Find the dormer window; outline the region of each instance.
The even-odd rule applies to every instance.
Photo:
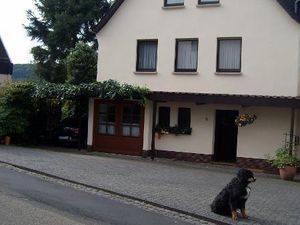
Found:
[[[184,0],[164,0],[164,5],[165,7],[172,6],[183,6],[184,4]]]
[[[220,2],[220,0],[198,0],[198,4],[200,5],[213,4],[219,4]]]

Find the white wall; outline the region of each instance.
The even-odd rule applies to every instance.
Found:
[[[160,150],[184,152],[203,154],[213,154],[214,148],[215,116],[215,110],[237,110],[241,113],[255,114],[259,118],[252,124],[238,129],[237,157],[256,158],[265,158],[266,154],[274,154],[275,150],[282,146],[284,138],[284,133],[289,132],[290,118],[290,112],[288,109],[274,108],[249,107],[245,108],[237,106],[210,105],[182,104],[178,103],[171,102],[167,103],[162,103],[158,106],[171,106],[171,116],[170,125],[173,126],[177,124],[177,117],[178,107],[191,107],[191,119],[192,135],[180,135],[176,136],[172,134],[162,135],[159,139],[156,135],[156,149]]]
[[[185,8],[175,9],[162,9],[163,0],[126,0],[109,22],[97,35],[99,45],[98,80],[114,79],[132,84],[147,85],[151,90],[162,91],[174,91],[212,93],[225,93],[263,95],[272,95],[295,96],[299,94],[298,88],[299,78],[299,49],[300,25],[290,17],[284,9],[274,0],[221,0],[221,7],[196,8],[197,0],[185,0]],[[243,37],[242,56],[242,74],[237,76],[221,75],[215,75],[216,59],[217,37]],[[198,75],[172,75],[174,69],[175,47],[175,38],[199,38]],[[138,75],[134,74],[136,62],[136,51],[137,39],[150,39],[153,38],[158,39],[158,75]]]

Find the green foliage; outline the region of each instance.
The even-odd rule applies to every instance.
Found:
[[[267,162],[268,162],[273,166],[279,168],[284,168],[287,166],[299,167],[300,165],[300,161],[296,156],[292,155],[289,154],[289,150],[286,148],[281,148],[277,150],[275,156],[273,156],[267,155]]]
[[[29,125],[29,116],[32,110],[32,102],[30,98],[33,88],[29,83],[16,83],[9,86],[2,92],[0,99],[0,136],[10,135],[14,137],[19,136],[17,137],[23,136],[25,132]]]
[[[87,44],[81,42],[75,45],[77,46],[73,49],[71,51],[67,58],[67,67],[68,81],[70,84],[74,84],[77,85],[83,83],[90,83],[96,81],[97,67],[97,54],[95,50]]]
[[[33,87],[32,97],[39,98],[55,98],[63,100],[64,99],[69,99],[73,100],[92,97],[106,99],[116,100],[121,99],[136,100],[140,100],[143,105],[146,101],[149,91],[150,90],[144,87],[134,86],[127,84],[121,84],[114,80],[108,80],[101,82],[85,83],[77,85],[65,84],[55,84],[46,82],[36,83],[31,83]]]
[[[110,1],[104,0],[35,0],[35,5],[37,9],[36,15],[32,10],[27,10],[27,17],[30,23],[25,28],[28,34],[31,38],[40,42],[41,44],[32,49],[32,53],[37,66],[36,71],[39,76],[50,82],[64,82],[66,79],[66,71],[64,62],[71,49],[75,47],[76,43],[81,41],[85,43],[92,43],[96,49],[96,44],[95,35],[92,31],[93,29],[110,7]]]

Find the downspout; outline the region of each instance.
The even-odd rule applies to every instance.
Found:
[[[298,14],[298,4],[300,1],[300,0],[296,0],[294,6],[294,10],[295,14]]]
[[[294,142],[294,134],[295,118],[295,108],[292,108],[291,111],[291,119],[290,123],[291,121],[290,128],[290,133],[289,148],[289,155],[293,155],[293,148],[295,143]]]

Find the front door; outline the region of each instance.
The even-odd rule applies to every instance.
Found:
[[[236,124],[235,125],[235,120],[238,115],[238,111],[224,110],[217,110],[216,113],[215,137],[214,154],[213,158],[215,161],[230,162],[236,162],[237,146],[237,140],[238,128]]]
[[[93,141],[93,148],[96,150],[110,153],[114,153],[132,155],[142,155],[143,139],[144,110],[137,102],[127,101],[109,101],[95,100],[94,132]]]

